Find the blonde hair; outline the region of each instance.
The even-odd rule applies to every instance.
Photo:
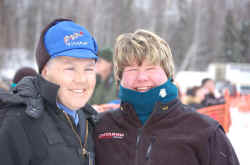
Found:
[[[172,58],[172,54],[167,42],[155,34],[146,30],[140,29],[132,33],[128,33],[122,34],[117,37],[114,50],[113,62],[114,66],[114,74],[117,84],[121,80],[123,71],[125,67],[134,64],[136,61],[138,65],[142,64],[143,60],[148,60],[152,62],[152,64],[159,64],[164,70],[168,78],[174,78],[174,62]]]

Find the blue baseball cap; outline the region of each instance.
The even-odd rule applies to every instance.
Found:
[[[46,33],[44,37],[44,43],[46,48],[48,52],[52,59],[53,58],[59,56],[66,56],[78,58],[98,59],[97,52],[98,52],[98,48],[97,44],[95,40],[87,30],[83,27],[71,21],[62,21],[51,27]]]

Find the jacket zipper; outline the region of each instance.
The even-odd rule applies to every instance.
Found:
[[[89,157],[89,164],[90,162],[90,154],[86,149],[87,140],[88,134],[88,120],[86,120],[85,136],[84,143],[83,145],[82,142],[82,141],[80,136],[75,129],[72,123],[72,122],[69,117],[68,114],[67,114],[64,112],[63,112],[65,116],[71,127],[71,128],[76,136],[80,144],[81,149],[82,151],[82,155],[84,159],[86,155]]]
[[[155,106],[153,111],[149,118],[148,119],[144,124],[143,127],[139,128],[138,127],[138,132],[136,140],[136,150],[135,161],[135,165],[139,165],[139,161],[138,163],[139,159],[138,157],[139,151],[139,144],[141,139],[142,133],[142,132],[144,128],[151,119],[153,115],[158,107],[158,106],[159,105]],[[149,157],[152,149],[152,146],[155,140],[152,140],[156,138],[154,137],[151,141],[151,143],[149,147],[150,147],[150,149],[149,154],[147,151],[146,155],[148,153],[149,155]]]
[[[154,135],[151,139],[151,142],[147,150],[146,155],[147,165],[150,165],[151,163],[151,156],[153,144],[154,144],[156,139]]]
[[[138,160],[139,162],[138,157],[139,149],[139,145],[141,138],[142,132],[142,128],[138,128],[138,133],[136,139],[136,150],[135,161],[135,165],[139,165],[139,163]]]

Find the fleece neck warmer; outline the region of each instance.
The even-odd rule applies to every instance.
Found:
[[[134,108],[138,117],[142,124],[144,124],[149,117],[153,111],[156,102],[167,103],[176,98],[177,98],[178,94],[178,90],[176,86],[171,82],[171,79],[170,79],[163,84],[154,88],[153,88],[146,92],[137,92],[137,91],[125,88],[121,85],[120,84],[119,96],[122,101],[127,102],[133,105]]]

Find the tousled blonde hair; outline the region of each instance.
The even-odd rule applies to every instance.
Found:
[[[152,64],[159,64],[164,70],[168,78],[174,78],[174,63],[171,51],[167,42],[155,34],[146,30],[140,29],[132,33],[128,33],[122,34],[117,37],[114,49],[113,64],[114,62],[114,74],[117,84],[121,80],[123,71],[125,67],[133,64],[136,62],[140,66],[144,60],[148,60],[152,62]]]

